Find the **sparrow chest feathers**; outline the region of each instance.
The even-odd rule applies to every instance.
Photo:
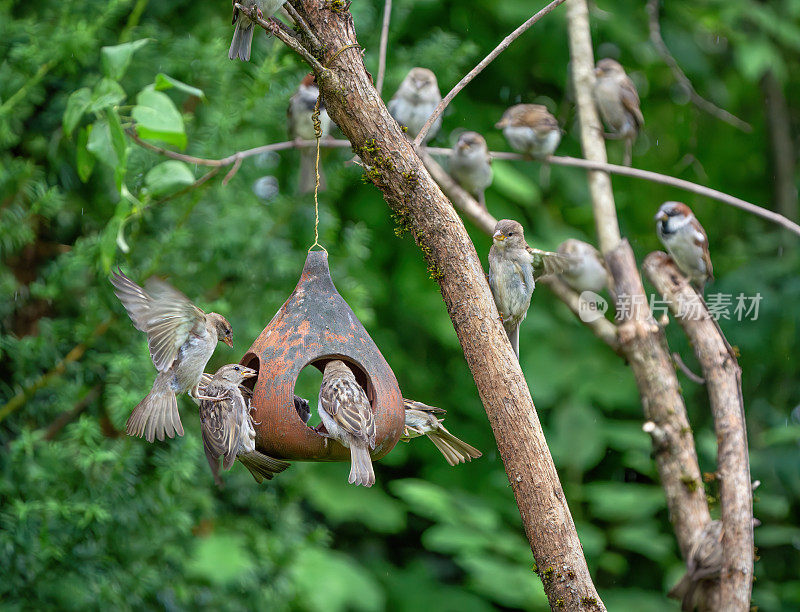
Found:
[[[523,250],[518,256],[500,252],[494,245],[490,253],[489,282],[504,324],[514,326],[522,322],[526,315],[535,286],[531,256]]]
[[[547,129],[537,130],[529,126],[509,125],[503,129],[504,135],[513,148],[520,151],[524,151],[535,156],[542,156],[551,155],[555,150],[560,142],[561,136],[559,130]]]
[[[416,136],[422,128],[438,104],[438,101],[426,99],[415,93],[410,101],[402,97],[394,98],[390,103],[389,111],[401,125],[406,126],[410,135]],[[437,126],[441,126],[441,116],[434,124],[430,130],[437,131]]]
[[[608,275],[607,271],[599,261],[594,257],[588,255],[581,258],[579,263],[570,270],[564,273],[565,277],[572,282],[573,288],[580,288],[580,291],[587,290],[598,292],[606,287]]]
[[[172,387],[176,393],[188,392],[198,384],[203,372],[215,349],[218,338],[216,328],[209,329],[204,326],[196,326],[189,335],[188,339],[181,347],[171,369],[173,374]]]
[[[480,192],[484,191],[492,182],[492,172],[491,167],[488,161],[486,152],[478,147],[473,147],[466,151],[459,151],[451,157],[450,168],[451,173],[464,188],[471,193]]]
[[[438,424],[438,419],[434,416],[428,413],[419,410],[407,409],[405,413],[405,426],[407,429],[407,437],[412,438],[418,437],[436,429]]]
[[[706,245],[706,237],[692,226],[692,217],[685,217],[681,219],[672,218],[658,224],[658,235],[680,269],[693,278],[706,276],[708,272],[704,257]]]
[[[327,381],[323,380],[319,396],[320,417],[329,434],[343,445],[348,448],[353,444],[357,446],[370,446],[374,449],[375,439],[375,429],[374,416],[371,411],[369,402],[363,390],[354,379],[337,378]]]
[[[608,126],[615,132],[623,136],[632,136],[636,134],[637,127],[635,119],[626,109],[621,98],[621,85],[611,78],[601,78],[596,81],[595,90],[595,100],[601,115]]]

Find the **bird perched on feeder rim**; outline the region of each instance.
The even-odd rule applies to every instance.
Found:
[[[416,67],[411,69],[390,101],[387,106],[390,113],[400,125],[407,128],[407,135],[413,139],[417,136],[442,99],[435,74],[430,69]],[[440,116],[432,125],[425,137],[424,145],[435,136],[441,128],[442,120]]]
[[[319,397],[319,413],[321,420],[321,427],[317,429],[320,434],[338,441],[351,451],[351,468],[348,483],[370,487],[374,484],[375,478],[369,449],[374,449],[376,433],[374,416],[368,399],[364,390],[358,383],[351,369],[342,360],[331,360],[325,366]]]
[[[669,591],[668,597],[682,600],[681,611],[686,612],[692,611],[698,604],[697,597],[697,588],[703,580],[713,580],[719,577],[723,560],[723,549],[722,545],[723,525],[719,519],[709,522],[692,545],[687,560],[687,572],[676,585]]]
[[[257,371],[238,364],[228,364],[219,369],[203,388],[203,397],[200,401],[199,410],[204,450],[215,481],[219,487],[223,484],[219,476],[220,458],[222,458],[222,470],[229,470],[237,458],[249,470],[257,482],[261,483],[264,479],[271,480],[274,475],[286,469],[290,464],[258,452],[255,448],[255,431],[254,424],[250,411],[250,404],[241,391],[244,380],[257,376]]]
[[[483,456],[481,452],[452,434],[444,427],[442,419],[435,415],[446,415],[446,410],[404,398],[405,418],[405,426],[401,441],[408,442],[412,439],[424,435],[428,437],[442,454],[448,463],[452,466]]]
[[[526,244],[521,224],[513,220],[505,219],[497,222],[493,236],[493,244],[489,253],[489,282],[497,308],[512,347],[519,359],[519,326],[526,316],[535,286],[535,281],[542,276],[566,272],[572,264],[571,258],[554,253],[532,248]]]
[[[630,166],[632,157],[632,145],[644,123],[644,119],[640,107],[640,100],[635,86],[619,62],[610,58],[605,58],[596,63],[595,73],[596,79],[593,93],[596,105],[603,120],[611,132],[608,137],[626,140],[625,147],[624,165]]]
[[[280,8],[286,0],[232,0],[233,9],[232,24],[236,25],[229,50],[229,59],[233,60],[237,58],[243,61],[249,61],[251,53],[251,47],[256,23],[236,7],[237,2],[243,6],[255,8],[259,17],[269,20]],[[278,26],[273,23],[274,28]]]
[[[609,286],[609,272],[604,259],[600,253],[592,244],[576,239],[566,239],[558,248],[556,252],[572,259],[570,268],[560,275],[573,290],[579,293],[586,291],[600,292]]]
[[[319,90],[313,74],[308,74],[302,80],[297,90],[290,99],[289,105],[287,109],[287,121],[290,138],[294,140],[316,140],[316,132],[313,120],[313,115],[319,96]],[[300,170],[299,189],[300,193],[307,193],[315,190],[316,178],[316,147],[305,147],[300,150],[301,161]],[[320,138],[325,138],[330,132],[331,120],[320,98],[319,105]],[[324,190],[326,186],[324,175],[320,167],[320,190]]]
[[[460,135],[449,161],[449,172],[459,185],[474,197],[482,207],[486,208],[484,192],[492,183],[493,176],[488,148],[485,139],[478,132],[468,131]]]
[[[502,130],[505,137],[513,149],[521,153],[526,154],[538,159],[543,159],[553,154],[560,143],[562,131],[555,117],[549,112],[545,106],[536,104],[517,104],[507,109],[495,127]]]
[[[713,280],[713,269],[709,252],[708,239],[705,231],[688,206],[680,202],[671,201],[663,203],[655,216],[657,233],[659,238],[680,270],[689,277],[690,281],[702,295],[707,280]]]
[[[171,438],[184,433],[178,410],[176,394],[187,393],[198,399],[198,385],[204,370],[219,340],[232,347],[232,328],[224,316],[213,312],[206,314],[189,301],[187,297],[163,281],[153,277],[147,281],[145,290],[119,271],[113,272],[110,281],[114,287],[114,293],[119,298],[136,328],[146,333],[152,361],[158,372],[150,392],[134,409],[126,425],[128,435],[143,436],[151,443],[156,437],[162,441],[165,435]]]

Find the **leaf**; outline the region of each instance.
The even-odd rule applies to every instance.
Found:
[[[100,162],[112,168],[116,168],[120,160],[113,145],[110,127],[107,119],[104,117],[95,121],[88,136],[88,141],[86,147]]]
[[[151,86],[141,91],[137,96],[137,104],[132,111],[132,116],[136,124],[136,129],[139,136],[145,139],[156,139],[185,149],[187,142],[183,120],[180,114],[171,99],[166,94],[154,90]]]
[[[76,163],[78,176],[82,182],[86,183],[91,175],[96,161],[96,158],[88,151],[87,146],[90,134],[92,130],[93,125],[89,125],[82,128],[78,133],[76,149]]]
[[[91,103],[88,110],[96,113],[106,108],[115,106],[122,102],[126,97],[126,93],[116,81],[104,78],[97,84],[92,92]]]
[[[163,73],[157,73],[154,85],[155,90],[161,91],[169,89],[173,87],[188,94],[204,100],[206,99],[204,92],[200,89],[189,85],[178,80]]]
[[[72,133],[90,104],[92,97],[91,91],[86,86],[73,92],[68,99],[62,120],[62,124],[64,132],[67,137],[71,137]]]
[[[109,78],[119,80],[125,73],[130,63],[134,53],[148,43],[151,39],[140,39],[140,40],[129,42],[114,46],[106,46],[101,48],[101,56],[103,71]]]
[[[150,190],[153,196],[158,197],[171,193],[185,186],[193,183],[195,179],[193,173],[185,163],[177,160],[168,160],[152,168],[145,176],[145,183]]]

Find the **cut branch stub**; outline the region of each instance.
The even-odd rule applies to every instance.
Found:
[[[361,323],[336,289],[331,279],[326,252],[313,251],[308,254],[302,275],[295,289],[242,359],[241,363],[258,371],[252,402],[256,424],[256,443],[258,450],[273,456],[291,460],[324,461],[350,461],[350,452],[334,440],[328,440],[304,423],[294,406],[294,387],[301,370],[309,364],[323,370],[330,359],[340,359],[349,365],[369,398],[376,421],[376,445],[371,454],[374,460],[385,456],[397,443],[404,427],[404,410],[402,396],[392,370]],[[317,398],[308,398],[313,406]]]

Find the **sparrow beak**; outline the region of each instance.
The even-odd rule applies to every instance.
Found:
[[[252,369],[246,369],[241,372],[242,379],[248,379],[253,378],[258,376],[258,372]]]
[[[495,124],[495,128],[498,129],[502,129],[508,125],[508,121],[505,117]]]
[[[222,340],[225,344],[232,348],[233,348],[233,342],[231,337],[227,336],[222,339]]]
[[[655,215],[654,220],[657,221],[667,221],[669,217],[665,212],[661,211],[660,211]]]
[[[500,231],[498,231],[493,234],[493,240],[499,241],[500,242],[504,241],[507,237]]]

